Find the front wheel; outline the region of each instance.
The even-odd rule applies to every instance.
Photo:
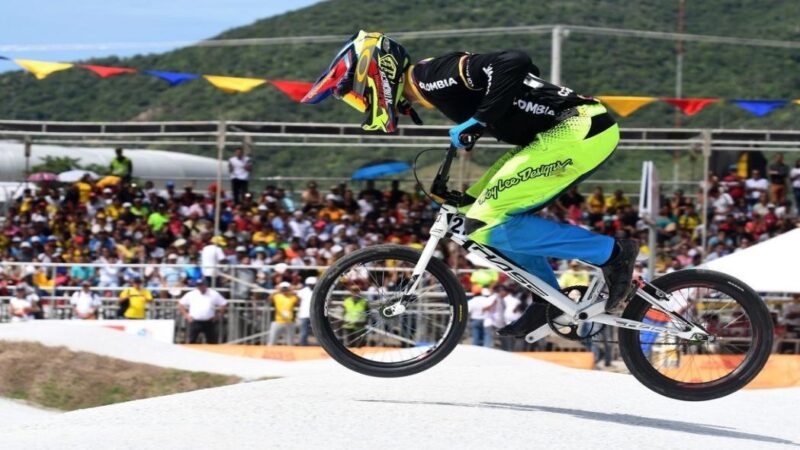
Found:
[[[431,259],[404,311],[399,314],[387,314],[385,307],[396,303],[411,281],[412,272],[422,253],[407,247],[392,245],[380,245],[365,248],[349,254],[332,265],[323,276],[314,291],[311,308],[311,321],[318,341],[330,356],[343,365],[365,375],[384,377],[397,377],[415,374],[435,365],[451,352],[461,339],[467,322],[467,305],[464,290],[446,264],[436,258]]]
[[[677,306],[682,317],[701,327],[713,336],[713,340],[689,340],[651,331],[619,329],[619,344],[622,357],[629,370],[640,382],[657,393],[680,400],[697,401],[714,399],[733,393],[746,385],[761,371],[771,352],[773,333],[772,319],[764,302],[749,286],[725,274],[699,269],[673,272],[655,280],[652,284],[670,295],[672,303]],[[667,316],[638,295],[628,305],[623,314],[624,318],[669,328],[682,328]]]

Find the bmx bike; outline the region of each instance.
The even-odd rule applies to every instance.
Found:
[[[576,340],[592,339],[604,326],[618,327],[618,345],[624,363],[637,380],[659,394],[679,400],[698,401],[719,398],[739,390],[760,373],[770,354],[773,336],[772,320],[764,302],[749,286],[728,275],[701,269],[682,270],[662,276],[650,282],[636,279],[636,292],[620,315],[606,312],[607,291],[601,272],[598,268],[590,286],[555,289],[492,247],[471,241],[464,233],[465,216],[457,210],[464,194],[447,189],[450,168],[458,149],[450,146],[431,186],[431,193],[441,205],[430,231],[430,237],[421,251],[406,246],[378,245],[362,248],[343,257],[330,266],[314,290],[311,308],[312,325],[319,343],[331,357],[346,367],[362,374],[381,377],[398,377],[416,374],[437,364],[460,343],[468,320],[468,306],[464,289],[449,266],[435,255],[439,242],[447,238],[471,253],[479,255],[490,265],[548,303],[548,326],[536,329],[524,337],[530,344],[553,334]]]

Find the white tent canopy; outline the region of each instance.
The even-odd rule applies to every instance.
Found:
[[[797,264],[797,256],[800,249],[800,229],[796,229],[730,255],[705,263],[700,267],[725,273],[740,279],[758,292],[787,293],[800,293],[800,275]]]

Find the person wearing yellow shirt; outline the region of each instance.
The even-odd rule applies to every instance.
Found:
[[[606,208],[613,208],[617,210],[625,206],[629,206],[631,205],[630,201],[624,194],[622,190],[616,190],[612,196],[606,199]]]
[[[263,221],[259,230],[254,233],[252,239],[253,244],[256,245],[268,246],[276,241],[277,236],[271,224],[267,221]]]
[[[270,326],[268,342],[268,345],[274,345],[278,342],[279,335],[283,334],[285,344],[290,346],[294,344],[295,324],[295,308],[299,302],[297,295],[292,291],[290,283],[284,281],[278,284],[278,292],[274,293],[271,298],[275,313],[275,318],[273,322]]]
[[[115,198],[114,202],[110,205],[105,208],[106,212],[114,221],[118,220],[124,208],[123,209],[121,201],[119,198]]]
[[[133,286],[125,289],[120,294],[119,301],[124,311],[124,317],[128,319],[145,319],[146,313],[146,304],[153,301],[152,293],[147,289],[142,287],[142,281],[140,277],[133,277],[132,282]],[[124,306],[127,301],[127,308]]]
[[[589,220],[591,226],[602,219],[605,212],[606,202],[602,187],[596,186],[592,195],[588,198],[586,202],[589,212]]]
[[[568,269],[559,277],[559,285],[564,288],[575,286],[589,286],[589,274],[582,268],[577,260],[570,260]]]
[[[319,211],[318,217],[322,218],[326,215],[330,220],[330,221],[338,223],[346,213],[346,211],[336,206],[335,201],[329,198],[326,202],[326,206]]]
[[[363,347],[366,343],[366,328],[369,323],[369,304],[362,294],[360,288],[355,284],[350,287],[351,295],[344,299],[342,306],[343,308],[343,329],[344,333],[343,338],[343,344],[348,347]]]
[[[86,174],[74,185],[78,192],[79,196],[79,203],[83,205],[89,202],[92,189],[91,179],[89,174]]]

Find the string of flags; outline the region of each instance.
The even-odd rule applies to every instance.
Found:
[[[42,80],[54,73],[76,67],[91,71],[102,79],[121,75],[138,73],[158,78],[166,82],[171,86],[177,86],[190,81],[202,79],[226,93],[246,93],[262,85],[270,84],[295,101],[300,101],[310,88],[313,83],[298,81],[224,76],[216,75],[202,75],[190,73],[153,70],[142,70],[127,68],[21,59],[11,59],[0,55],[0,60],[12,61],[29,72],[38,80]],[[757,117],[763,117],[791,103],[800,105],[800,99],[789,100],[775,99],[735,99],[707,98],[673,98],[642,96],[619,96],[601,95],[596,97],[618,115],[622,117],[627,117],[647,105],[656,102],[662,102],[672,105],[688,116],[696,115],[709,105],[723,103],[733,104]]]
[[[140,73],[149,76],[155,77],[167,82],[171,86],[176,86],[184,83],[202,78],[215,87],[227,93],[245,93],[265,84],[271,84],[293,100],[298,101],[304,96],[311,87],[312,83],[293,81],[211,75],[202,75],[190,73],[162,71],[156,70],[140,70],[129,68],[112,67],[83,64],[78,64],[22,59],[10,59],[0,55],[0,59],[12,61],[32,74],[37,80],[42,80],[54,73],[76,67],[89,70],[101,78],[109,78],[126,74]]]

